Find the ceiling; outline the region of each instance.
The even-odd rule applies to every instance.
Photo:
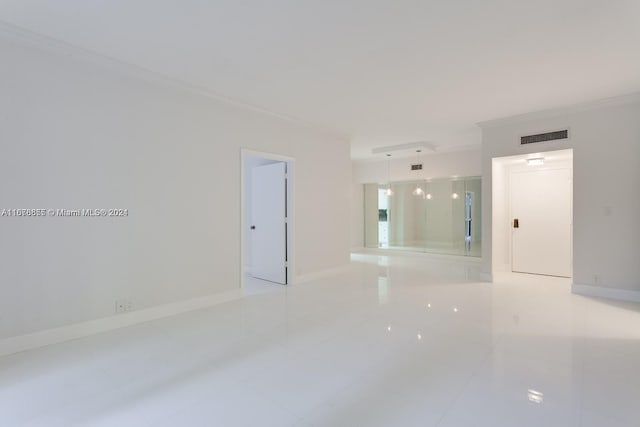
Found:
[[[353,159],[372,158],[371,148],[429,140],[441,151],[469,148],[481,143],[477,122],[640,91],[640,2],[636,0],[487,0],[481,1],[465,0],[342,0],[309,1],[299,0],[243,1],[234,0],[1,0],[0,20],[191,84],[202,86],[220,95],[302,121],[350,138]]]

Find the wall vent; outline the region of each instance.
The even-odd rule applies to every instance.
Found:
[[[551,141],[555,140],[568,139],[568,130],[562,130],[558,131],[550,132],[532,135],[524,136],[521,137],[520,145],[543,142]]]
[[[411,170],[413,171],[417,170],[421,170],[423,169],[423,165],[421,164],[412,164],[411,166]]]

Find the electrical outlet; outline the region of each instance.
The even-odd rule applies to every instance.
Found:
[[[123,300],[117,300],[115,303],[115,312],[118,313],[122,313],[126,311],[126,302]]]
[[[133,310],[133,304],[131,300],[117,300],[115,303],[115,312],[117,313],[121,313],[128,312]]]

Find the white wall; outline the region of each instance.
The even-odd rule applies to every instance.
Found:
[[[418,160],[415,156],[406,158],[392,159],[389,168],[387,160],[363,161],[353,161],[353,173],[351,229],[351,244],[352,248],[363,247],[364,236],[363,231],[364,201],[360,202],[363,194],[363,183],[384,183],[388,181],[388,170],[390,170],[391,181],[405,181],[432,178],[441,178],[457,176],[480,176],[482,172],[482,157],[480,149],[454,152],[425,154]],[[423,164],[423,171],[411,171],[410,165],[418,162]],[[417,227],[415,232],[419,235],[423,234]]]
[[[549,112],[532,114],[483,124],[483,193],[487,201],[491,200],[492,190],[491,166],[494,157],[573,148],[574,206],[574,272],[574,291],[584,285],[604,296],[630,296],[629,291],[640,292],[640,245],[640,223],[637,218],[640,207],[639,187],[640,179],[640,96],[634,95],[583,106]],[[488,276],[492,270],[492,203],[483,203],[483,270]],[[562,129],[569,127],[571,139],[567,141],[532,144],[525,146],[519,146],[519,137],[523,135]]]
[[[128,218],[0,218],[0,338],[8,337],[113,315],[116,299],[132,299],[136,310],[234,289],[240,285],[240,216],[241,147],[296,158],[295,216],[296,220],[296,277],[346,265],[349,261],[349,211],[351,172],[348,142],[289,121],[219,101],[128,67],[69,49],[1,35],[2,66],[0,70],[0,183],[1,208],[128,208]]]

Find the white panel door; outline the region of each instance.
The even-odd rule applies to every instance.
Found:
[[[252,263],[251,270],[254,277],[282,284],[287,284],[287,269],[286,265],[287,255],[286,214],[286,166],[284,162],[280,162],[263,166],[255,167],[252,171],[252,198],[251,255]]]
[[[571,229],[572,225],[571,200],[571,169],[542,169],[537,171],[515,172],[511,174],[511,195],[512,271],[566,277],[571,277]]]

